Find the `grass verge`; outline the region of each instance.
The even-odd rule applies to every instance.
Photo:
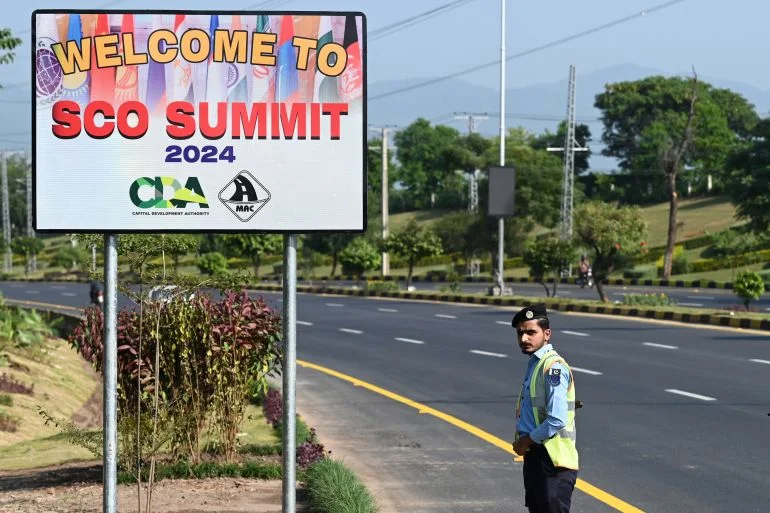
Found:
[[[311,508],[314,513],[377,513],[379,509],[374,498],[354,473],[341,462],[327,458],[320,461],[309,468],[305,475]]]

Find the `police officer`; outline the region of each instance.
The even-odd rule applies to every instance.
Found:
[[[516,329],[519,346],[522,352],[530,357],[516,409],[516,438],[512,450],[518,455],[524,455],[523,475],[525,490],[525,504],[531,513],[569,513],[571,498],[578,474],[578,455],[576,447],[575,410],[575,384],[568,364],[553,348],[550,341],[552,335],[545,305],[539,304],[521,310],[513,317],[512,326]]]

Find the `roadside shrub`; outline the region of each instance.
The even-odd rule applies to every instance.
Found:
[[[13,406],[13,399],[10,395],[6,394],[0,394],[0,406],[6,406],[10,407]]]
[[[342,463],[325,457],[309,468],[306,474],[306,478],[311,508],[315,513],[341,513],[345,512],[356,513],[377,513],[379,509],[372,495],[354,473]]]
[[[121,418],[135,418],[139,407],[144,413],[153,409],[152,393],[157,385],[162,401],[158,410],[168,417],[164,422],[171,429],[170,447],[175,456],[187,455],[194,463],[200,459],[200,438],[203,428],[208,424],[229,462],[236,456],[238,430],[249,395],[267,387],[267,378],[280,364],[280,317],[260,299],[251,299],[245,291],[240,293],[228,292],[219,302],[198,293],[191,299],[177,297],[167,302],[154,301],[144,305],[142,318],[136,310],[123,310],[118,315],[118,404]],[[86,311],[86,319],[71,333],[70,342],[98,371],[102,373],[103,317],[101,309],[91,308]],[[156,384],[154,358],[156,347],[159,352],[159,376]],[[136,431],[137,425],[125,429]]]
[[[263,413],[267,423],[275,428],[279,426],[282,421],[282,398],[280,392],[274,389],[269,389],[263,402]]]
[[[394,291],[398,291],[401,289],[397,281],[393,281],[370,280],[366,282],[366,290],[377,292]]]
[[[765,284],[762,276],[755,272],[749,271],[744,271],[739,274],[733,286],[735,294],[743,300],[746,308],[748,309],[751,301],[754,301],[759,299],[765,291]]]
[[[323,445],[318,442],[315,431],[314,429],[311,429],[307,440],[297,447],[297,465],[301,468],[305,469],[318,462],[326,457],[326,453]]]
[[[216,252],[211,253],[207,253],[200,256],[197,262],[197,265],[201,273],[210,276],[217,276],[226,273],[228,269],[228,263],[226,257],[220,253]]]
[[[34,395],[34,384],[28,386],[5,373],[0,376],[0,392],[16,394],[30,395]]]
[[[54,334],[53,325],[45,320],[37,311],[5,306],[3,299],[0,296],[0,357],[8,351],[22,352],[32,357],[38,357],[42,355],[41,351],[46,341]]]
[[[629,294],[624,297],[622,304],[633,306],[673,306],[677,304],[676,300],[663,293],[659,294]]]
[[[20,421],[18,418],[12,416],[5,412],[0,409],[0,431],[9,432],[13,433],[17,431]]]
[[[69,270],[82,269],[88,266],[89,260],[89,256],[81,246],[74,247],[68,244],[58,249],[52,258],[49,263],[49,267],[60,267]]]

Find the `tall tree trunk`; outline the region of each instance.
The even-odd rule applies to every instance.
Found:
[[[669,205],[669,215],[668,232],[667,247],[664,261],[663,278],[668,279],[671,277],[676,238],[677,219],[678,207],[678,197],[676,189],[676,178],[677,174],[675,169],[668,171],[667,175],[668,179]]]
[[[408,270],[407,283],[406,282],[407,290],[410,287],[413,273],[414,260],[410,259],[409,262]]]
[[[550,291],[544,280],[541,279],[541,281],[537,281],[544,287],[546,293],[546,297],[550,297]]]
[[[336,271],[337,265],[338,255],[335,251],[332,255],[332,262],[331,277],[334,277]]]
[[[253,256],[252,258],[253,268],[254,266],[255,277],[258,281],[259,277],[259,271],[261,262],[261,258],[258,256]]]
[[[607,303],[609,302],[605,292],[604,293],[602,281],[597,275],[595,278],[595,283],[597,291],[599,295],[600,299],[603,303]]]
[[[557,293],[557,289],[560,282],[561,276],[560,278],[560,273],[557,272],[557,273],[554,280],[552,293],[550,297],[556,297]]]

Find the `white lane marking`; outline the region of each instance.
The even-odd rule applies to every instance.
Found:
[[[507,356],[508,355],[497,353],[495,353],[477,350],[471,350],[470,353],[486,356],[490,356],[500,358],[506,358]]]
[[[682,302],[677,304],[677,306],[681,306],[698,307],[702,307],[705,306],[701,303],[696,303]]]
[[[341,307],[345,306],[343,304],[335,303],[325,303],[326,306],[333,307]]]
[[[378,308],[378,311],[382,312],[397,313],[398,311],[397,309],[383,308]]]
[[[770,365],[770,361],[766,360],[758,359],[751,359],[750,361],[757,363],[766,364]]]
[[[64,286],[54,285],[50,287],[53,290],[64,290],[67,288]]]
[[[621,293],[616,292],[611,295],[624,296],[628,295],[628,293]]]
[[[452,319],[456,319],[457,317],[453,315],[441,314],[435,314],[435,317],[440,318]]]
[[[395,340],[398,341],[415,344],[425,344],[425,342],[423,341],[413,339],[396,337]]]
[[[39,291],[31,290],[26,290],[25,293],[28,294],[34,294],[36,295],[40,293]]]
[[[646,346],[653,347],[667,349],[678,349],[678,347],[676,346],[662,344],[646,342],[642,344]]]
[[[312,322],[302,321],[297,320],[296,323],[296,324],[300,325],[309,326],[313,326],[313,324]]]
[[[566,290],[561,290],[563,291],[558,291],[559,294],[567,295],[571,295],[572,293],[572,291]]]
[[[701,400],[706,401],[714,401],[717,399],[710,397],[701,395],[688,392],[675,389],[666,389],[665,391],[669,393],[680,395]]]
[[[570,367],[571,370],[577,372],[583,373],[596,376],[598,375],[602,375],[602,372],[595,371],[581,368],[577,367]]]
[[[512,325],[511,324],[510,322],[504,321],[495,321],[497,325],[498,324],[508,326]]]
[[[686,296],[687,299],[704,300],[715,300],[716,298],[712,296]]]
[[[573,331],[563,330],[562,329],[561,333],[568,335],[584,337],[589,337],[590,335],[586,333]]]
[[[338,330],[346,333],[357,334],[362,334],[363,332],[359,330],[349,329],[345,328],[341,328]]]
[[[62,292],[61,295],[64,296],[73,297],[77,295],[76,293],[66,292]]]

